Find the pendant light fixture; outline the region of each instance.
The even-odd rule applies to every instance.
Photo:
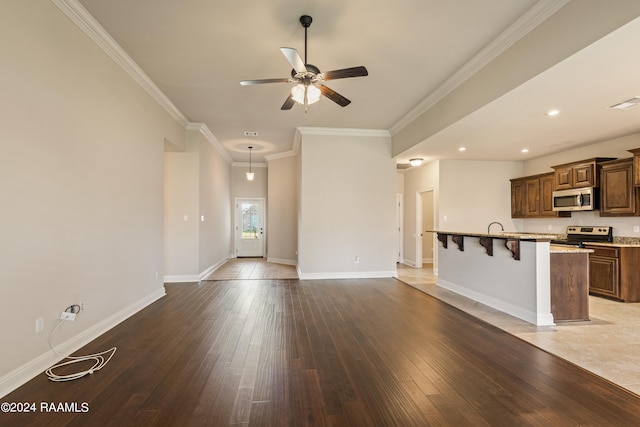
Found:
[[[246,173],[247,180],[249,181],[253,181],[254,179],[254,175],[255,175],[252,171],[251,167],[252,161],[251,154],[253,146],[249,146],[249,172]]]

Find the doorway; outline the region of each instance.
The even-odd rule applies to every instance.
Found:
[[[416,253],[415,266],[422,269],[423,263],[433,264],[435,269],[437,255],[435,248],[435,233],[427,230],[435,230],[435,198],[433,189],[416,192]]]
[[[235,239],[236,257],[264,257],[265,253],[266,230],[265,229],[265,199],[261,198],[250,198],[252,199],[237,198],[235,203],[236,209],[235,229],[236,233]]]

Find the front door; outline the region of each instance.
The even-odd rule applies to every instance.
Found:
[[[264,219],[265,215],[265,203],[264,199],[236,199],[236,224],[235,228],[236,232],[236,257],[263,257],[265,249],[265,223]]]

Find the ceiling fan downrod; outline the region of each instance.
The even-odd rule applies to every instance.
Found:
[[[304,28],[305,33],[304,52],[305,58],[304,56],[304,61],[305,65],[308,63],[307,58],[307,30],[310,26],[312,22],[312,17],[307,15],[304,15],[300,17],[300,22]]]

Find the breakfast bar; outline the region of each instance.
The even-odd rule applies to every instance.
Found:
[[[438,274],[437,285],[538,326],[553,325],[560,320],[588,320],[588,287],[579,288],[588,285],[588,267],[585,276],[580,277],[572,272],[568,283],[562,273],[568,268],[563,265],[564,254],[571,255],[570,265],[574,265],[574,257],[581,263],[587,261],[589,250],[576,248],[560,248],[549,244],[558,236],[549,234],[515,233],[481,233],[436,231],[440,243],[438,249]],[[552,274],[552,253],[555,267]],[[581,286],[573,282],[574,276]]]

